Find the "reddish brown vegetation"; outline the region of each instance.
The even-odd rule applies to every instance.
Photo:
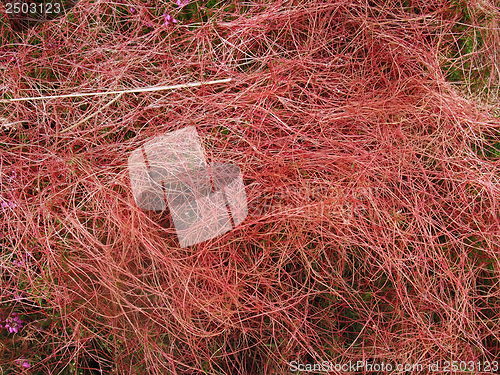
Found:
[[[302,363],[364,361],[426,364],[448,360],[481,361],[497,359],[499,348],[499,163],[490,145],[498,141],[498,121],[447,82],[441,68],[445,52],[453,47],[453,27],[459,19],[457,8],[445,1],[410,1],[415,8],[404,8],[400,2],[334,1],[309,1],[294,5],[257,3],[235,6],[224,20],[222,8],[211,16],[219,22],[164,28],[159,5],[155,14],[136,1],[137,14],[122,27],[111,3],[81,1],[71,21],[67,17],[18,37],[33,41],[38,31],[41,43],[4,44],[0,57],[4,65],[2,89],[15,97],[85,92],[233,77],[232,83],[161,93],[127,94],[103,109],[114,97],[68,98],[1,104],[5,123],[17,123],[1,133],[2,197],[18,206],[1,208],[3,320],[16,310],[26,323],[13,345],[4,329],[4,358],[11,362],[22,354],[44,373],[55,373],[71,362],[80,367],[116,367],[119,374],[200,374],[288,374],[290,360]],[[241,167],[247,188],[250,216],[237,228],[221,237],[181,250],[167,214],[142,212],[134,205],[126,168],[127,156],[149,137],[194,124],[212,161],[229,161]],[[498,85],[493,70],[487,81],[491,92]],[[156,20],[152,29],[144,29],[144,19]],[[27,299],[15,301],[13,293],[22,292]],[[481,59],[495,56],[485,47]],[[481,4],[498,18],[486,0]],[[24,264],[11,263],[27,254]]]

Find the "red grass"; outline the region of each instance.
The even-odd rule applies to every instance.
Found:
[[[162,5],[130,2],[139,11],[129,17],[128,30],[120,29],[116,3],[82,1],[74,11],[74,21],[64,18],[23,34],[16,43],[8,42],[9,25],[2,25],[2,93],[18,97],[115,90],[133,87],[233,78],[232,83],[170,92],[127,94],[103,109],[114,97],[63,98],[1,104],[4,124],[16,123],[1,132],[2,198],[18,205],[1,210],[2,321],[16,311],[26,323],[18,335],[1,331],[0,364],[6,368],[22,355],[31,361],[31,370],[41,373],[78,373],[76,368],[99,367],[125,374],[289,374],[290,362],[343,364],[351,361],[420,364],[426,374],[429,364],[450,360],[479,362],[498,359],[500,337],[498,275],[500,270],[499,163],[490,146],[498,140],[499,120],[488,114],[493,110],[470,99],[447,80],[441,68],[447,51],[452,51],[460,12],[447,1],[409,1],[416,8],[404,9],[399,1],[365,2],[236,3],[232,10],[216,10],[208,22],[162,27]],[[128,155],[149,137],[195,124],[211,161],[226,161],[239,165],[245,178],[250,215],[238,228],[212,240],[185,249],[179,248],[168,214],[143,212],[134,205],[126,168]],[[486,32],[496,37],[474,52],[475,59],[495,64],[498,28],[490,27]],[[481,14],[491,11],[493,23],[498,21],[498,12],[489,1],[468,4],[478,27]],[[495,69],[486,79],[490,94],[499,86]],[[19,267],[11,262],[27,254],[27,260]],[[62,131],[92,114],[90,118],[66,132]],[[145,30],[143,22],[154,22],[152,31]],[[458,55],[457,64],[473,57]],[[21,291],[26,299],[13,299]]]

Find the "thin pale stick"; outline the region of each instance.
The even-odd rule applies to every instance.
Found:
[[[132,93],[149,92],[158,91],[171,90],[183,88],[196,87],[204,85],[209,85],[229,82],[233,79],[229,78],[225,79],[203,82],[196,82],[176,85],[168,86],[162,86],[139,88],[124,90],[104,92],[80,93],[61,95],[48,96],[30,97],[22,98],[6,99],[0,100],[0,103],[6,103],[20,101],[38,100],[47,99],[63,98],[107,95],[119,94]]]

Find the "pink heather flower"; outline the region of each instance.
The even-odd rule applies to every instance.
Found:
[[[16,257],[18,258],[12,261],[12,262],[14,266],[19,266],[19,267],[23,265],[27,260],[27,256],[26,254],[22,257]]]
[[[21,260],[13,260],[12,262],[14,266],[18,266],[19,267],[23,265],[23,261]]]
[[[8,317],[5,321],[5,323],[4,327],[11,333],[18,333],[22,326],[23,321],[17,316],[17,313],[12,313],[12,317]]]
[[[10,207],[11,208],[15,208],[17,206],[14,202],[10,201],[2,201],[1,206],[2,208],[6,208]]]
[[[173,23],[177,23],[177,21],[174,17],[169,14],[167,16],[164,12],[163,17],[164,15],[164,20],[165,26],[169,26],[175,24]]]
[[[176,3],[180,8],[184,7],[185,6],[189,3],[189,0],[177,0]]]
[[[27,368],[31,367],[29,363],[25,358],[26,357],[20,357],[17,361],[22,367]]]

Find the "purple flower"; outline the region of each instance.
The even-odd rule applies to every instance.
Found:
[[[26,361],[25,357],[20,357],[17,361],[22,367],[27,368],[31,367],[31,366],[27,360]]]
[[[2,201],[1,206],[2,208],[6,208],[10,207],[11,208],[15,208],[17,206],[14,202],[10,201]]]
[[[135,8],[134,7],[130,7],[131,14],[132,12],[133,14],[136,13]]]
[[[185,6],[189,3],[189,0],[176,0],[176,4],[181,8]]]
[[[17,313],[12,313],[12,316],[7,318],[5,321],[5,325],[4,327],[11,333],[17,333],[20,331],[18,330],[22,328],[23,321],[17,316]]]
[[[169,14],[167,16],[164,12],[163,17],[164,15],[164,22],[167,27],[174,24],[175,23],[177,23],[177,21],[174,17]]]
[[[27,253],[22,257],[18,256],[17,259],[13,260],[12,262],[14,266],[18,266],[19,267],[23,265],[27,260],[27,255],[29,255],[29,253]]]

